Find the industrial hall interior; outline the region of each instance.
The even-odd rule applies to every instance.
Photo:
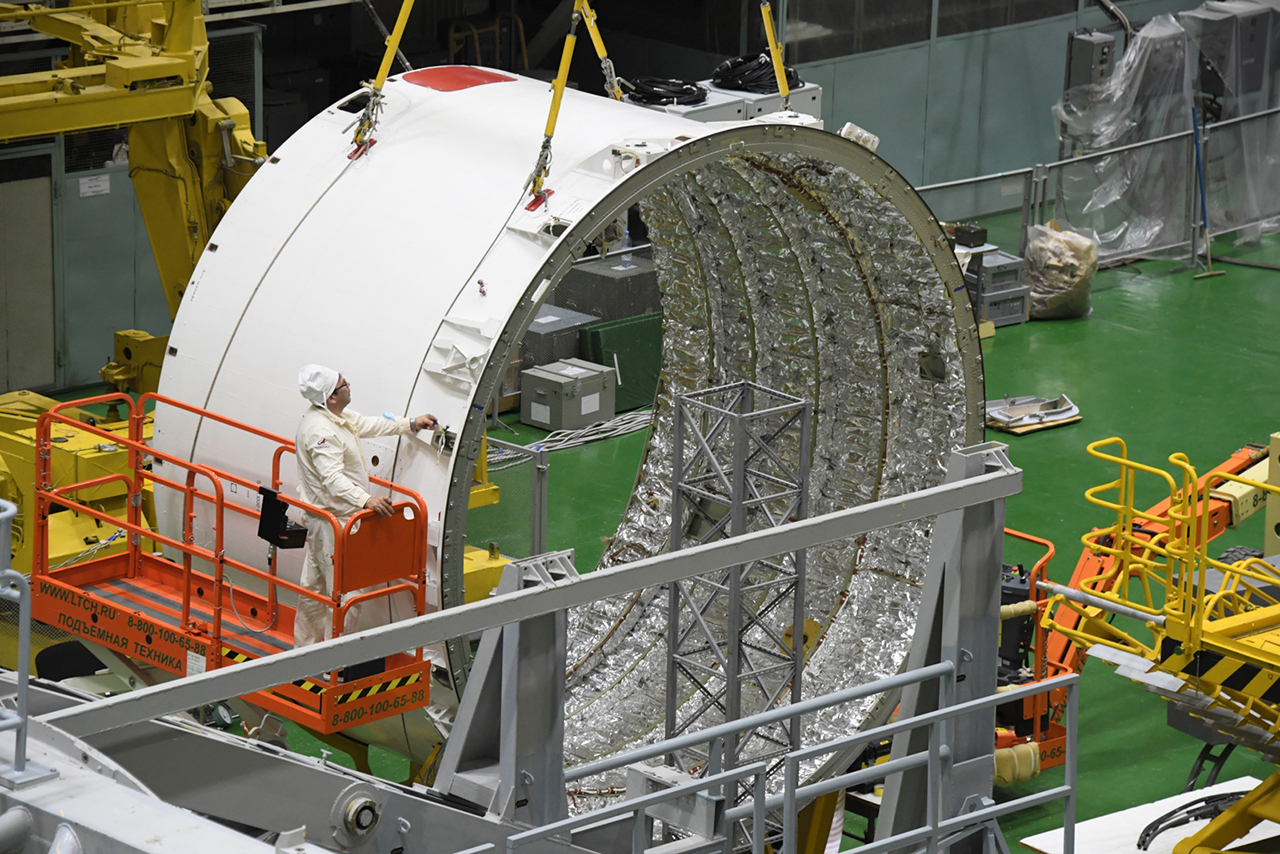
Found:
[[[0,0],[0,774],[0,854],[935,854],[1280,853],[1280,523],[1280,290],[1280,0]]]

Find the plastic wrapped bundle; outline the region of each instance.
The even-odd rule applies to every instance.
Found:
[[[1092,281],[1097,270],[1099,253],[1099,242],[1094,238],[1070,231],[1058,231],[1046,226],[1035,225],[1030,228],[1026,253],[1027,269],[1027,281],[1031,288],[1030,317],[1034,320],[1067,319],[1087,316],[1091,310],[1090,294]]]
[[[1190,238],[1185,211],[1193,177],[1188,139],[1177,138],[1105,156],[1077,160],[1059,168],[1053,215],[1066,227],[1097,233],[1103,258],[1122,257],[1165,250],[1186,243]],[[1119,69],[1101,85],[1074,87],[1053,108],[1067,156],[1078,157],[1191,130],[1192,85],[1195,62],[1184,29],[1169,15],[1153,17],[1125,51]]]

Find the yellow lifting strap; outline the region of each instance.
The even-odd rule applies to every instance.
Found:
[[[597,15],[586,0],[578,0],[575,6],[580,7],[582,19],[586,25],[602,68],[605,78],[606,93],[612,98],[620,101],[623,97],[621,86],[621,80],[617,76],[612,62],[608,57],[604,43],[596,24]]]
[[[575,0],[569,31],[566,37],[557,74],[553,82],[552,101],[544,133],[544,138],[536,165],[526,184],[535,198],[542,195],[551,160],[551,143],[554,133],[576,42],[576,30],[579,22],[585,23],[604,72],[607,95],[617,100],[622,100],[621,78],[617,77],[612,61],[608,58],[605,46],[596,24],[597,15],[586,0]]]
[[[391,33],[386,39],[386,49],[376,76],[371,84],[365,84],[370,92],[370,99],[358,121],[353,142],[360,150],[372,144],[371,137],[381,110],[382,92],[393,61],[399,50],[399,45],[414,4],[414,0],[403,0],[396,22]]]
[[[762,0],[761,7],[761,12],[773,67],[779,91],[782,97],[782,110],[791,110],[789,96],[790,92],[786,77],[782,48],[777,39],[774,28],[770,3],[766,0]]]

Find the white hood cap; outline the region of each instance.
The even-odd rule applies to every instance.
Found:
[[[301,369],[298,377],[299,389],[302,396],[314,405],[320,407],[324,407],[328,399],[333,393],[337,385],[339,376],[338,372],[326,367],[315,364],[308,364]]]

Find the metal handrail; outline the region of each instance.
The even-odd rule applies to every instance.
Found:
[[[1075,754],[1077,733],[1076,714],[1078,674],[1071,674],[1028,684],[1004,692],[942,708],[839,739],[790,752],[785,758],[784,792],[767,799],[766,808],[783,808],[783,854],[796,854],[799,805],[801,801],[921,766],[927,766],[930,781],[926,789],[926,825],[879,841],[860,849],[868,854],[939,836],[942,832],[981,823],[994,816],[981,811],[943,820],[937,790],[941,785],[942,763],[950,757],[950,747],[943,740],[939,725],[963,715],[1055,690],[1066,689],[1068,708],[1065,763],[1067,780],[1065,786],[1000,804],[998,815],[1060,798],[1068,799],[1068,815],[1064,827],[1064,853],[1074,852],[1074,800]],[[867,768],[806,785],[799,785],[799,763],[923,727],[929,727],[928,750]],[[739,819],[742,806],[726,811],[726,820]]]
[[[500,440],[489,434],[487,440],[489,447],[518,456],[520,460],[509,465],[528,463],[532,468],[530,504],[530,556],[542,554],[548,550],[548,486],[549,452],[540,446],[525,446]]]
[[[27,579],[20,573],[10,569],[10,547],[12,532],[12,522],[17,514],[17,506],[0,498],[0,598],[16,602],[19,606],[16,713],[0,709],[0,731],[15,730],[13,771],[20,776],[26,770],[27,704],[30,661],[31,607],[30,589]]]
[[[1206,130],[1213,129],[1215,130],[1232,125],[1241,123],[1270,115],[1280,114],[1280,107],[1276,107],[1259,111],[1243,116],[1223,120],[1210,124],[1205,125]]]
[[[1025,191],[1022,222],[1022,254],[1025,254],[1027,228],[1044,221],[1049,200],[1049,177],[1052,170],[1060,170],[1066,167],[1180,140],[1192,141],[1194,130],[1186,130],[1147,140],[1143,140],[1016,170],[1005,171],[917,187],[916,192],[922,195],[933,191],[957,188],[1015,176],[1022,176],[1030,182],[1029,192]],[[1249,114],[1204,125],[1206,141],[1210,133],[1272,116],[1280,115],[1280,107],[1274,107]],[[1206,223],[1203,227],[1211,238],[1274,220],[1280,211],[1260,212],[1256,218],[1248,222],[1232,223],[1216,230]],[[1194,237],[1158,246],[1143,246],[1135,253],[1119,252],[1106,258],[1109,263],[1136,255],[1145,255],[1177,249],[1191,245],[1194,251]],[[1200,226],[1192,212],[1189,200],[1187,227],[1189,231]]]
[[[272,485],[279,488],[279,463],[284,452],[295,453],[294,442],[264,430],[155,393],[144,394],[136,404],[128,394],[117,393],[58,404],[40,416],[37,426],[38,518],[34,575],[47,574],[47,529],[43,521],[49,504],[56,504],[126,530],[130,533],[128,551],[136,554],[143,538],[176,549],[183,555],[184,591],[182,609],[183,625],[190,623],[190,589],[193,557],[214,565],[212,642],[221,644],[223,586],[227,566],[267,582],[272,616],[277,606],[277,587],[330,606],[335,612],[334,637],[342,635],[342,618],[353,604],[403,591],[413,592],[419,614],[424,611],[427,508],[419,493],[377,477],[370,479],[410,498],[393,506],[397,509],[415,508],[414,567],[416,585],[398,584],[350,597],[342,587],[345,536],[360,519],[374,514],[364,509],[342,524],[331,512],[282,494],[280,500],[328,522],[334,532],[334,589],[328,597],[276,576],[276,556],[273,548],[267,572],[225,555],[225,508],[252,519],[260,519],[260,511],[226,502],[223,481],[256,491],[260,483],[151,448],[144,439],[145,406],[151,402],[171,406],[277,443],[272,459]],[[50,430],[55,421],[127,448],[133,478],[118,473],[56,488],[49,483],[52,449]],[[67,497],[69,493],[119,480],[125,483],[131,499],[140,498],[145,480],[172,489],[184,495],[183,541],[179,541],[143,527],[139,500],[129,500],[127,518],[122,520]],[[127,438],[72,418],[62,410],[97,403],[124,404],[128,410],[129,434]],[[193,505],[197,499],[214,505],[214,548],[196,545],[192,539]],[[145,456],[188,472],[185,484],[144,469]],[[197,477],[207,478],[212,488],[207,492],[194,485]],[[130,575],[136,572],[137,560],[130,560]],[[337,672],[331,672],[330,683],[336,684]],[[414,654],[421,660],[421,647]]]
[[[505,840],[508,854],[524,844],[553,836],[566,834],[577,828],[629,813],[633,814],[632,854],[640,854],[647,847],[645,835],[645,814],[648,809],[689,794],[708,792],[723,784],[733,782],[744,777],[754,776],[753,797],[747,814],[752,815],[757,829],[763,827],[765,806],[764,785],[768,763],[761,762],[736,768],[634,799],[629,799],[610,806],[512,835]],[[754,832],[752,836],[753,854],[764,854],[764,833]]]
[[[1080,163],[1084,161],[1101,158],[1145,147],[1151,147],[1165,142],[1191,138],[1194,134],[1192,130],[1171,133],[1161,137],[1136,142],[1079,155],[1079,156],[1051,162],[1043,165],[1045,169],[1052,169]]]
[[[955,665],[948,660],[934,665],[876,680],[826,695],[783,706],[757,715],[728,722],[686,734],[652,745],[566,769],[565,780],[569,782],[720,739],[747,730],[758,728],[837,705],[881,694],[886,691],[949,676],[954,677]]]
[[[922,193],[985,182],[998,179],[1019,176],[1033,175],[1034,167],[1025,168],[1008,171],[1004,171],[963,179],[921,186],[916,188],[917,193]]]
[[[252,661],[44,715],[41,719],[78,735],[107,730],[229,696],[238,696],[362,660],[465,635],[493,626],[511,623],[585,603],[726,568],[749,561],[945,513],[1015,494],[1021,489],[1021,470],[1011,464],[997,442],[967,448],[967,453],[981,453],[987,461],[986,471],[952,482],[717,542],[663,555],[644,558],[622,566],[587,574],[572,584],[527,589],[401,621]]]
[[[632,813],[637,828],[642,827],[647,809],[686,794],[707,791],[725,781],[758,774],[752,798],[724,811],[725,824],[750,818],[758,829],[767,811],[783,810],[783,854],[797,854],[799,803],[856,785],[924,766],[930,779],[926,791],[926,824],[866,846],[869,854],[929,839],[934,840],[1011,812],[1060,799],[1067,800],[1063,851],[1074,853],[1074,798],[1079,674],[1068,674],[955,705],[948,703],[954,684],[955,665],[948,661],[710,728],[567,770],[566,782],[673,753],[693,745],[719,741],[731,734],[907,685],[950,676],[953,682],[943,681],[942,708],[851,735],[792,751],[784,757],[784,788],[781,794],[766,797],[760,784],[767,763],[758,763],[722,772],[675,787],[517,834],[507,840],[508,853],[528,842],[557,835],[616,816]],[[1058,690],[1067,691],[1065,782],[1062,786],[952,818],[942,818],[939,794],[944,764],[953,754],[944,739],[944,725],[957,717]],[[929,729],[928,749],[873,766],[801,786],[799,779],[801,763],[925,727]],[[643,850],[642,837],[633,834],[633,854]],[[763,845],[763,834],[753,833],[753,846]]]

